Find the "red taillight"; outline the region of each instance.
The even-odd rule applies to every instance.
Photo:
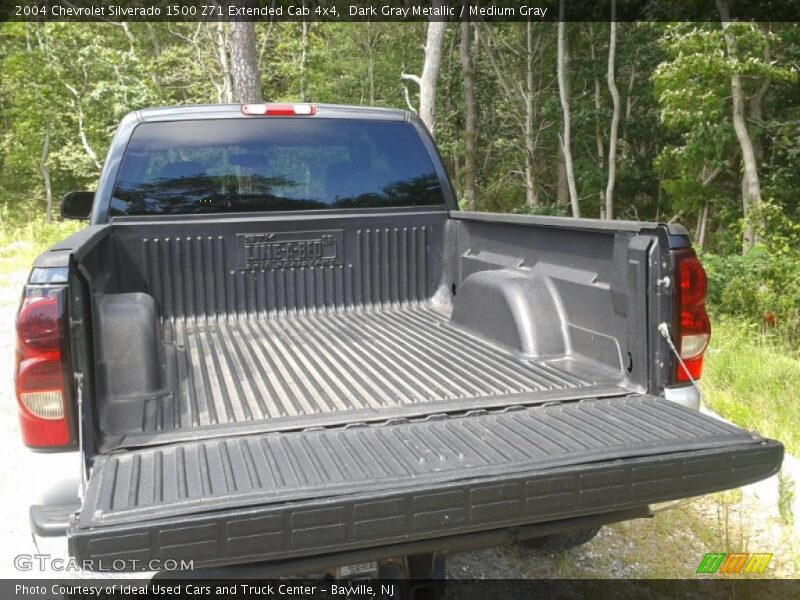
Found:
[[[20,343],[34,350],[49,351],[58,350],[60,343],[59,318],[57,300],[57,296],[26,296],[22,302],[17,322],[17,330]]]
[[[242,111],[244,115],[288,116],[312,116],[316,114],[316,106],[312,104],[242,104]]]
[[[685,250],[679,251],[676,255],[676,277],[682,304],[685,306],[694,306],[703,305],[707,290],[707,278],[701,263],[697,258],[693,250],[689,249],[688,254]]]
[[[675,360],[675,381],[682,382],[699,379],[702,371],[703,356],[710,340],[711,326],[704,304],[707,288],[707,278],[704,270],[695,253],[691,248],[674,251],[674,271],[676,280],[674,305],[675,309],[674,325],[675,341],[683,363]]]
[[[66,408],[66,391],[63,358],[63,288],[27,286],[17,317],[17,340],[15,384],[23,443],[32,448],[53,448],[73,445],[70,433]]]

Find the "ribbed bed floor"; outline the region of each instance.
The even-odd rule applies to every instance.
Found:
[[[139,433],[147,434],[224,425],[249,425],[262,429],[288,428],[297,417],[299,427],[422,415],[430,413],[626,393],[625,389],[615,386],[612,374],[575,360],[526,361],[452,326],[446,317],[433,308],[406,308],[397,310],[330,312],[278,318],[199,320],[174,319],[163,322],[166,346],[175,348],[172,375],[174,392],[147,401]]]

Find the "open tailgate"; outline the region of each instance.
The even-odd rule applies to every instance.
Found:
[[[221,438],[120,452],[98,458],[92,471],[81,511],[69,528],[70,553],[79,559],[108,560],[192,559],[196,567],[281,559],[432,538],[613,511],[735,487],[767,477],[779,469],[784,451],[781,445],[705,415],[653,397],[637,396],[452,416],[436,416],[417,421]]]

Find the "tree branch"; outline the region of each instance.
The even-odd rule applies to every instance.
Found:
[[[404,73],[401,73],[401,79],[404,80],[411,81],[415,83],[419,86],[421,86],[422,82],[420,77],[416,75]]]
[[[404,91],[404,97],[407,105],[409,109],[410,110],[416,114],[417,114],[417,110],[413,105],[411,101],[410,94],[408,87],[406,85],[402,85],[402,87]]]

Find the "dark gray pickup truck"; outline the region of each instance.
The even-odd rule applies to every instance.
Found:
[[[89,226],[37,257],[18,315],[16,386],[24,443],[37,450],[81,453],[73,472],[80,498],[31,507],[32,526],[38,535],[66,535],[71,556],[92,569],[105,563],[152,565],[154,560],[187,560],[204,573],[276,574],[361,564],[394,565],[410,575],[436,574],[428,558],[459,550],[525,540],[565,545],[585,540],[604,523],[650,515],[653,505],[747,484],[777,472],[783,457],[782,445],[699,413],[696,380],[711,331],[704,305],[706,278],[683,227],[667,224],[461,212],[430,135],[414,115],[396,110],[336,106],[267,104],[168,108],[136,111],[120,122],[95,193],[73,192],[61,202],[64,217],[89,218]]]

